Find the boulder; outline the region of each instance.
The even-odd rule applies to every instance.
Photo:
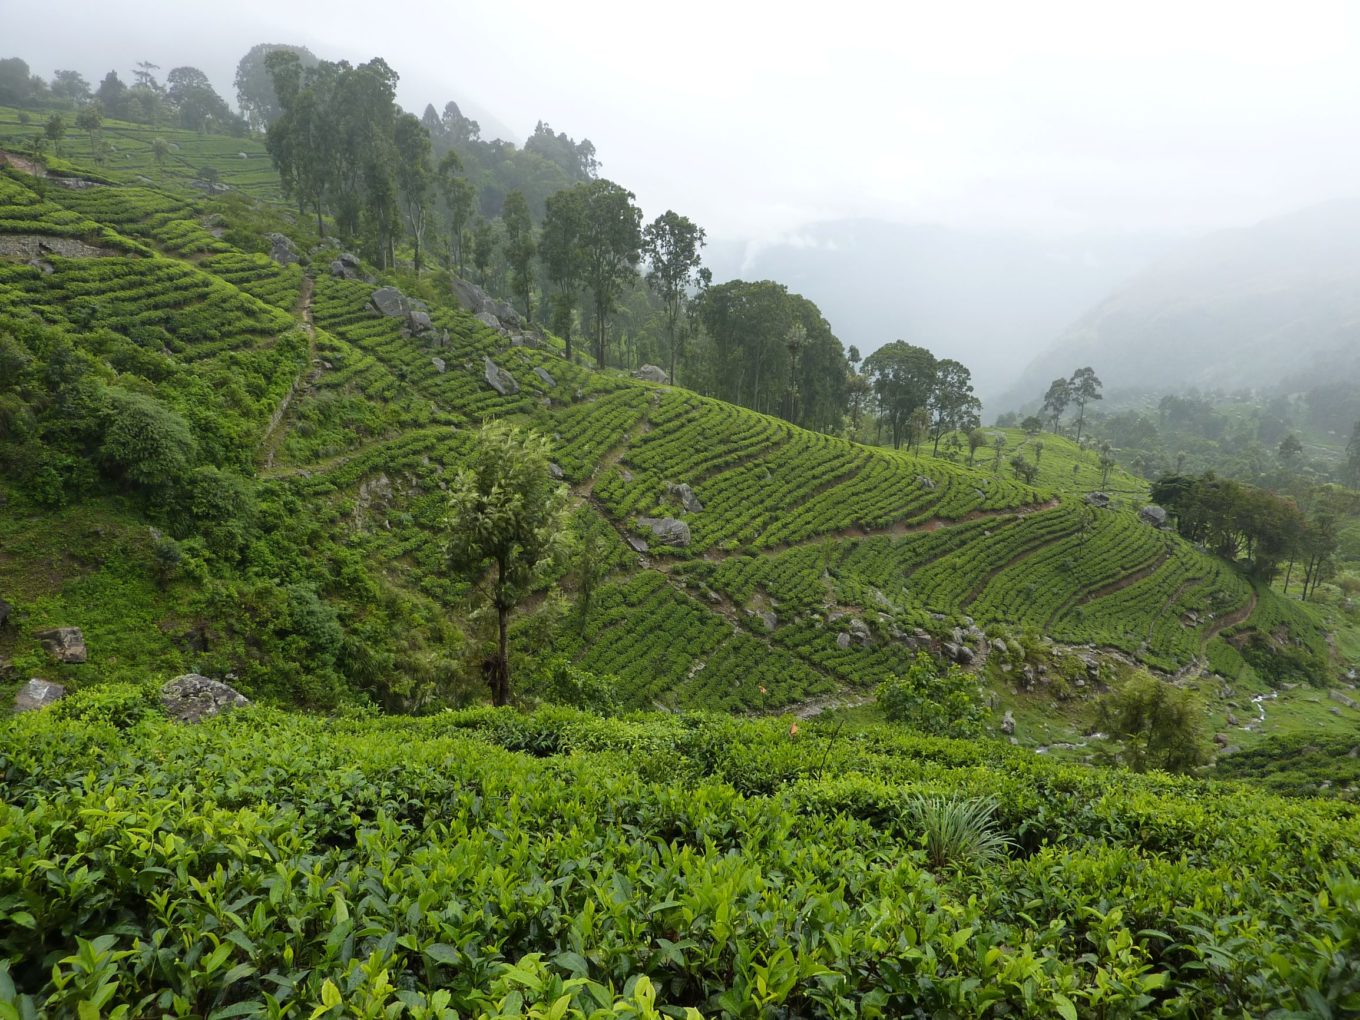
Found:
[[[869,644],[872,640],[872,634],[867,624],[863,620],[855,619],[850,622],[848,627],[848,631],[851,637],[863,644]]]
[[[554,462],[550,462],[548,465],[548,471],[550,476],[557,480],[562,480],[565,476],[562,468]]]
[[[484,356],[484,377],[487,384],[501,396],[513,395],[519,393],[519,386],[510,372],[494,363],[489,356]]]
[[[1336,689],[1332,689],[1329,692],[1329,698],[1350,709],[1355,709],[1360,708],[1360,703]]]
[[[376,289],[370,297],[370,306],[380,314],[387,317],[402,317],[406,316],[408,309],[404,296],[397,288],[388,286]]]
[[[836,642],[837,647],[841,649],[848,649],[851,645],[851,636],[846,632],[842,632],[837,635]]]
[[[917,481],[918,485],[925,490],[932,491],[936,490],[936,482],[931,478],[924,475],[917,475]]]
[[[38,632],[35,636],[57,661],[65,663],[84,663],[87,659],[87,650],[82,631],[77,627],[61,627]]]
[[[443,358],[436,357],[432,357],[431,362],[436,371],[441,374],[445,374],[447,367],[446,363]]]
[[[620,468],[619,471],[620,477],[624,483],[631,483],[634,479],[632,472],[625,468]]]
[[[407,328],[414,335],[421,335],[427,333],[434,332],[435,327],[427,311],[422,308],[413,306],[408,309],[407,316]]]
[[[1089,493],[1084,497],[1087,504],[1100,508],[1108,508],[1110,504],[1110,497],[1107,493],[1100,491],[1094,491]]]
[[[704,506],[687,483],[671,484],[666,485],[667,495],[677,500],[685,511],[693,513],[702,511]]]
[[[475,318],[494,330],[500,331],[503,327],[499,319],[492,313],[488,311],[483,311],[475,314]]]
[[[1151,526],[1159,528],[1164,527],[1168,520],[1168,512],[1162,507],[1154,504],[1150,504],[1141,508],[1139,512],[1140,519]]]
[[[778,619],[777,614],[772,611],[766,611],[758,615],[766,630],[771,632],[775,630],[778,624]]]
[[[250,705],[248,699],[226,684],[198,674],[191,673],[179,676],[167,682],[161,689],[160,700],[167,713],[175,722],[195,723],[238,707]]]
[[[553,376],[544,368],[540,366],[534,369],[534,374],[545,386],[554,387],[557,385]]]
[[[1016,724],[1011,710],[1007,710],[1004,714],[1001,724],[1001,731],[1008,736],[1014,734],[1016,728]]]
[[[667,383],[669,378],[666,372],[657,366],[649,364],[644,364],[633,373],[634,377],[641,380],[657,383]]]
[[[38,710],[46,707],[61,699],[66,692],[63,685],[36,678],[32,678],[23,686],[15,697],[14,706],[14,713]]]
[[[270,243],[270,258],[282,265],[294,264],[300,261],[296,248],[291,239],[280,233],[272,232],[265,235],[265,239]]]
[[[649,552],[649,546],[647,542],[639,536],[633,535],[629,535],[626,540],[628,545],[636,552],[640,554],[645,554]]]
[[[328,269],[331,276],[347,280],[361,280],[363,276],[359,268],[359,258],[351,253],[344,252],[330,263]]]
[[[649,529],[657,540],[663,544],[674,546],[688,546],[691,541],[691,534],[688,526],[684,521],[671,517],[654,518],[650,517],[639,517],[636,522],[639,526]]]

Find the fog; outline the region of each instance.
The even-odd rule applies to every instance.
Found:
[[[1034,237],[1039,248],[1058,235],[1175,239],[1256,221],[1355,190],[1360,176],[1360,6],[1341,2],[1092,4],[1088,2],[911,4],[739,3],[641,4],[612,0],[581,5],[513,0],[461,3],[242,0],[226,5],[159,0],[77,4],[56,17],[49,7],[4,0],[5,53],[24,57],[38,74],[73,66],[95,84],[112,66],[127,80],[136,61],[202,67],[230,100],[235,62],[255,42],[299,42],[324,58],[360,61],[379,54],[401,74],[399,101],[414,112],[453,99],[482,122],[484,136],[504,135],[521,144],[538,119],[597,146],[604,175],[631,188],[648,217],[672,207],[704,225],[712,240],[760,251],[808,244],[816,224],[867,220]],[[984,352],[943,334],[919,339],[964,347],[940,353],[1022,360],[1021,341],[988,340]],[[854,321],[831,322],[843,339],[866,350],[893,337],[860,335]],[[1129,267],[1114,259],[1110,283]],[[863,259],[892,258],[877,248]]]

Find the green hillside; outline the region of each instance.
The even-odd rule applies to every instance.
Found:
[[[1301,664],[1323,683],[1340,669],[1312,609],[1252,584],[1227,564],[1138,519],[1146,486],[1115,468],[1107,508],[1082,499],[1102,480],[1096,456],[1061,438],[1008,431],[1001,458],[981,449],[975,464],[853,444],[685,391],[566,363],[554,345],[516,345],[457,306],[434,276],[385,275],[429,304],[435,340],[409,337],[402,320],[370,310],[375,284],[330,276],[323,252],[309,271],[269,260],[264,232],[283,228],[304,248],[316,240],[278,206],[140,181],[74,188],[11,168],[0,177],[3,235],[83,241],[78,257],[18,251],[0,262],[0,315],[10,340],[0,591],[18,610],[0,640],[14,680],[35,674],[79,685],[192,670],[227,676],[254,698],[317,705],[370,700],[395,709],[477,698],[478,628],[466,617],[468,581],[446,570],[439,534],[446,474],[461,462],[471,428],[489,415],[522,421],[548,436],[584,529],[590,517],[607,525],[601,583],[584,617],[570,606],[580,567],[559,578],[565,597],[540,600],[515,623],[524,676],[556,656],[616,679],[625,706],[766,712],[862,702],[924,648],[966,660],[1029,722],[1016,738],[1031,745],[1073,736],[1090,722],[1079,680],[1110,681],[1116,659],[1081,676],[1072,656],[1117,655],[1193,681],[1205,669],[1225,679],[1204,685],[1225,721],[1233,705],[1267,689],[1262,657]],[[33,635],[51,626],[82,626],[92,652],[88,664],[55,666]],[[128,409],[181,438],[167,447],[133,435],[112,451],[114,424]],[[680,548],[659,544],[638,518],[683,518],[691,539]],[[1356,723],[1352,709],[1333,716],[1320,703],[1295,721],[1340,731]],[[502,397],[484,379],[486,357],[513,375],[519,391]],[[1033,486],[1015,480],[1007,463],[1017,450],[1040,467]],[[703,508],[685,511],[674,492],[686,483]],[[1242,729],[1241,740],[1254,741],[1270,725]],[[188,136],[185,160],[204,158]]]

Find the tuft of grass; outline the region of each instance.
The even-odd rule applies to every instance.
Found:
[[[937,870],[952,866],[985,865],[1005,858],[1014,841],[998,830],[993,819],[998,804],[990,798],[927,797],[917,796],[909,804],[909,815],[921,832],[930,865]]]

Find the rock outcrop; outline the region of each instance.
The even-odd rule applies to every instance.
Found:
[[[65,689],[63,685],[32,677],[19,691],[14,700],[14,712],[18,713],[43,709],[64,697]]]
[[[160,700],[168,715],[175,721],[185,723],[196,723],[235,708],[250,705],[248,699],[226,684],[198,674],[184,674],[169,681],[162,687]]]
[[[274,261],[282,265],[287,265],[297,263],[301,261],[295,246],[290,238],[280,233],[274,232],[265,235],[265,239],[270,243],[269,257]]]
[[[77,627],[60,627],[38,632],[35,636],[56,660],[63,663],[77,664],[86,662],[88,653],[82,630]]]
[[[509,396],[519,393],[519,386],[511,373],[494,362],[489,356],[484,356],[484,378],[487,384],[501,396]]]
[[[697,513],[704,509],[703,505],[694,492],[690,485],[686,483],[671,483],[666,486],[666,492],[668,496],[676,500],[686,512]]]
[[[659,367],[651,364],[644,364],[637,369],[633,374],[634,377],[641,380],[657,383],[667,383],[669,380],[667,373]]]
[[[655,539],[663,544],[680,547],[689,545],[691,541],[691,533],[689,527],[684,521],[671,517],[654,518],[650,517],[639,517],[637,521],[638,525],[651,531]]]

